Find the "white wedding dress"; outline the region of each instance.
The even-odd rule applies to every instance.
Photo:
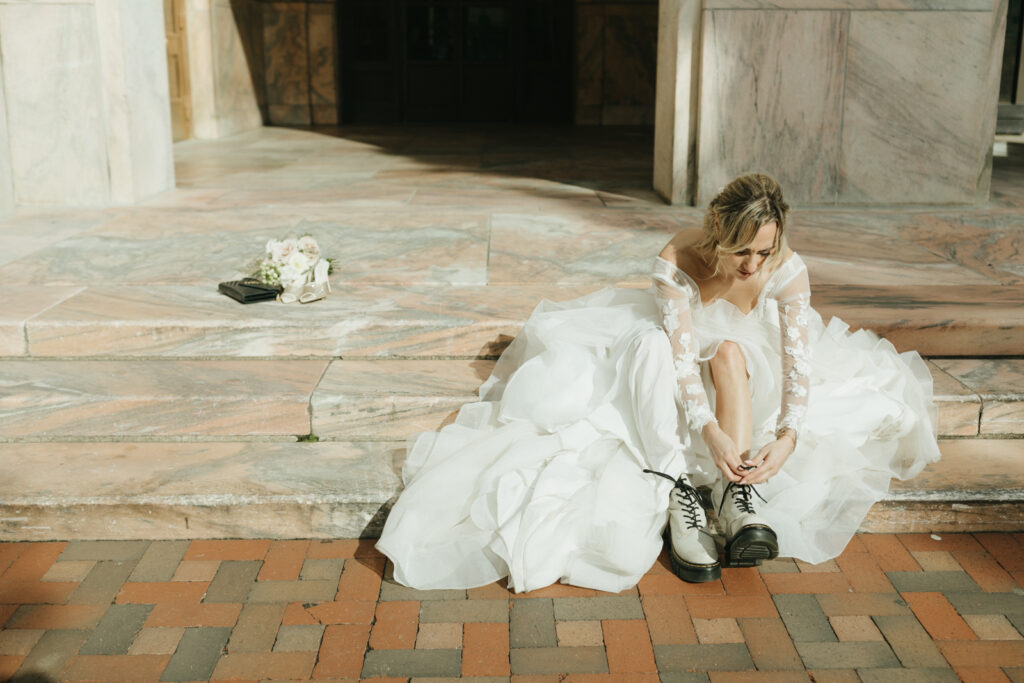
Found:
[[[890,343],[867,331],[851,332],[835,317],[827,326],[810,306],[806,266],[795,253],[767,278],[755,308],[746,314],[725,299],[702,304],[697,284],[671,262],[655,258],[650,290],[607,288],[568,302],[541,301],[480,389],[479,401],[464,405],[452,425],[411,438],[403,473],[405,487],[391,511],[377,547],[393,561],[398,582],[421,589],[474,587],[509,577],[509,587],[520,593],[558,582],[616,592],[633,586],[653,564],[662,548],[671,481],[642,472],[646,468],[677,476],[686,472],[695,486],[715,484],[719,476],[699,432],[712,415],[714,393],[706,363],[724,339],[738,343],[746,360],[752,393],[754,425],[753,453],[772,438],[779,425],[793,426],[799,434],[797,448],[770,483],[755,486],[764,500],[756,508],[778,534],[780,555],[817,563],[838,555],[894,477],[908,478],[939,457],[930,373],[917,352],[897,353]]]

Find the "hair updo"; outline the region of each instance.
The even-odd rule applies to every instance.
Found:
[[[714,266],[715,275],[719,272],[722,256],[734,254],[749,247],[761,226],[774,221],[777,227],[773,252],[766,263],[769,270],[773,270],[781,261],[786,248],[785,221],[789,206],[784,200],[781,188],[776,180],[769,175],[757,173],[741,176],[733,180],[712,199],[707,208],[703,223],[703,235],[694,247]]]

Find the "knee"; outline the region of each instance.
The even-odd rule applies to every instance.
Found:
[[[709,361],[713,375],[720,376],[724,374],[733,375],[746,375],[746,360],[741,349],[738,344],[730,341],[723,341],[719,346],[715,354]]]

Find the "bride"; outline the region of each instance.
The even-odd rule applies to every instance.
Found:
[[[541,301],[480,389],[478,401],[462,406],[453,425],[412,438],[403,473],[405,489],[395,503],[377,546],[394,562],[396,581],[417,588],[469,588],[507,578],[511,590],[528,591],[559,581],[614,592],[633,586],[657,559],[668,523],[672,569],[683,579],[697,582],[718,579],[722,566],[751,566],[781,554],[816,564],[839,554],[893,477],[910,478],[939,456],[930,372],[916,352],[897,353],[890,343],[868,331],[852,332],[836,317],[826,325],[811,306],[807,268],[786,243],[787,205],[774,178],[755,173],[732,180],[709,204],[698,241],[677,234],[654,260],[650,290],[607,288],[568,302]]]

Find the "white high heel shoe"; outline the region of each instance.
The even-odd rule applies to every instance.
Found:
[[[279,301],[288,304],[297,302],[304,292],[307,282],[305,278],[292,282],[282,290],[278,297]]]
[[[313,271],[313,281],[306,284],[301,294],[298,299],[300,303],[307,304],[325,298],[331,289],[328,277],[328,272],[330,264],[327,260],[321,259],[316,264]]]

